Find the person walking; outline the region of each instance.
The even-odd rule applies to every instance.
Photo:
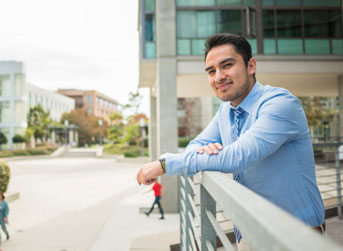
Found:
[[[8,224],[8,217],[9,209],[8,204],[3,193],[0,193],[0,224],[3,231],[6,235],[6,237],[7,241],[10,237],[7,229],[5,224]],[[0,244],[1,242],[1,234],[0,236]]]
[[[158,207],[160,212],[161,216],[159,219],[163,220],[164,218],[164,213],[160,202],[162,191],[162,187],[163,187],[156,179],[153,186],[152,185],[151,191],[154,191],[155,199],[149,211],[145,213],[148,217],[153,210],[156,203]]]

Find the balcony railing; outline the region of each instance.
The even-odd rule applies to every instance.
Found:
[[[260,196],[241,185],[235,182],[225,174],[214,172],[202,172],[199,183],[200,191],[191,178],[186,176],[180,176],[179,180],[180,208],[180,250],[199,250],[204,251],[217,249],[217,235],[220,240],[225,250],[235,250],[234,244],[232,244],[216,219],[217,211],[219,207],[235,224],[247,240],[254,250],[309,250],[313,251],[330,250],[343,250],[339,246],[329,239],[316,232],[289,214]]]

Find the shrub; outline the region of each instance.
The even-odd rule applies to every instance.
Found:
[[[0,151],[0,157],[10,157],[14,156],[13,152],[11,151]]]
[[[10,178],[10,169],[7,163],[5,162],[0,162],[0,191],[1,193],[5,193],[7,190]]]
[[[12,139],[13,139],[13,143],[24,143],[25,142],[25,138],[23,136],[19,135],[15,135]]]
[[[131,149],[124,152],[124,156],[127,157],[133,157],[133,158],[141,156],[141,150],[138,148],[134,148],[136,149]]]
[[[187,147],[187,146],[192,139],[190,138],[186,138],[180,137],[182,138],[178,138],[178,146],[181,147]]]
[[[46,150],[48,149],[41,149],[37,148],[39,149],[31,148],[33,149],[27,149],[28,153],[31,155],[43,155],[48,154],[50,153]]]
[[[26,150],[14,150],[13,153],[14,156],[24,156],[29,155],[28,151]]]

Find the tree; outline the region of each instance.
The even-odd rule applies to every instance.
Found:
[[[88,114],[86,111],[80,109],[76,109],[68,113],[64,113],[62,116],[61,121],[64,125],[64,121],[67,120],[69,121],[69,124],[73,124],[78,126],[79,140],[80,145],[88,144],[89,145],[96,142],[97,139],[99,139],[100,135],[105,136],[106,136],[106,131],[108,126],[106,121],[103,121],[103,123],[102,127],[99,126],[98,121],[99,119],[93,115]]]
[[[321,97],[299,97],[300,100],[304,109],[307,119],[309,128],[310,128],[312,132],[318,129],[324,131],[325,133],[325,128],[333,121],[334,117],[337,113],[337,110],[331,109],[330,109],[323,107],[321,100],[324,98]]]
[[[107,131],[108,139],[114,142],[114,143],[118,143],[122,140],[124,133],[124,129],[123,116],[121,112],[115,112],[114,114],[110,115],[110,122],[111,126],[109,127]]]
[[[131,110],[131,113],[136,114],[138,113],[138,110],[141,104],[142,98],[144,98],[140,95],[138,89],[135,93],[133,92],[129,92],[129,103],[122,106],[122,108],[124,111],[129,110]]]
[[[52,120],[50,116],[49,112],[44,111],[44,110],[41,105],[37,105],[37,106],[30,108],[27,118],[28,128],[32,129],[33,130],[33,134],[35,139],[41,139],[42,141],[49,136],[50,131],[49,129],[49,125],[52,124]]]
[[[1,150],[1,145],[4,144],[8,143],[7,142],[7,139],[4,133],[0,131],[0,148]]]

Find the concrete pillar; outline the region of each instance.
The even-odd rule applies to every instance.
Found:
[[[157,96],[157,150],[158,156],[163,153],[168,152],[177,152],[177,144],[178,140],[177,129],[177,108],[176,85],[176,76],[177,72],[176,63],[176,49],[175,0],[164,0],[162,1],[156,1],[156,20],[157,76],[156,86]],[[177,177],[166,176],[162,176],[161,182],[163,186],[162,204],[167,213],[174,213],[178,212],[178,188]]]
[[[338,127],[339,125],[339,130],[336,130],[340,133],[339,134],[338,136],[342,137],[343,135],[343,127],[342,129],[343,121],[343,75],[339,75],[337,78],[338,85],[338,89],[339,105],[339,120]],[[342,142],[342,139],[341,140]]]
[[[78,147],[79,143],[79,138],[78,131],[75,131],[75,146]]]
[[[151,93],[150,95],[150,111],[149,130],[149,151],[150,161],[153,161],[157,159],[158,158],[157,149],[157,129],[156,118],[157,120],[156,106],[157,102],[156,101],[156,97],[153,97]]]
[[[73,129],[69,129],[69,144],[72,145],[74,141],[73,138],[74,140],[73,133],[74,135],[73,131],[74,133]]]
[[[51,136],[51,144],[54,144],[52,145],[56,144],[56,134],[55,129],[52,129]]]

